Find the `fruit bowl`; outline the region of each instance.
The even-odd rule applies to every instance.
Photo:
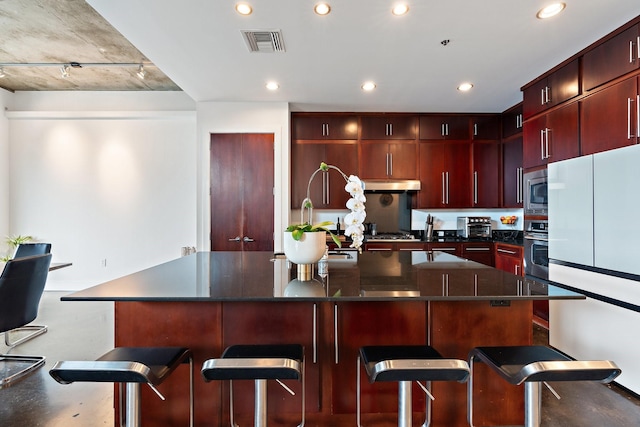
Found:
[[[517,222],[518,217],[516,216],[502,216],[501,215],[500,220],[502,224],[513,225]]]

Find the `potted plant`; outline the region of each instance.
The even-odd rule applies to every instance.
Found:
[[[364,227],[363,223],[366,216],[364,203],[366,202],[362,183],[358,177],[353,175],[347,176],[339,168],[322,162],[319,167],[310,177],[307,189],[307,197],[303,200],[301,208],[301,223],[288,226],[284,236],[284,252],[288,259],[297,264],[312,264],[320,260],[324,254],[326,247],[326,233],[330,234],[337,246],[341,248],[341,243],[338,237],[330,231],[327,227],[333,224],[330,220],[313,225],[312,218],[313,204],[309,196],[311,183],[319,172],[328,172],[332,169],[338,171],[346,181],[345,190],[352,196],[345,206],[352,211],[345,216],[346,229],[344,234],[351,238],[352,242],[350,246],[361,250],[364,236]],[[308,219],[304,222],[304,213],[306,209],[308,213]]]
[[[9,245],[10,253],[8,252],[4,257],[0,258],[0,261],[5,262],[11,260],[16,249],[21,243],[25,243],[29,242],[33,240],[33,236],[28,236],[16,235],[18,236],[10,237],[6,237],[6,243]]]

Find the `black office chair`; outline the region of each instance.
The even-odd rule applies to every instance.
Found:
[[[12,348],[47,332],[47,325],[25,325],[25,326],[9,331],[5,332],[4,337],[5,345]],[[14,259],[38,255],[49,254],[51,251],[51,243],[21,243],[18,246],[14,255]],[[13,341],[10,338],[11,334],[15,335],[18,333],[24,333],[28,333],[21,338]]]
[[[43,293],[51,260],[50,254],[15,259],[7,262],[0,278],[0,333],[10,331],[23,326],[34,320],[38,313],[39,303]],[[44,356],[30,356],[6,354],[0,354],[0,372],[4,372],[8,375],[0,379],[0,389],[17,380],[31,373],[37,368],[43,365],[45,361]]]
[[[18,245],[18,246],[14,255],[14,259],[19,258],[36,255],[47,254],[51,252],[51,243],[22,243]]]

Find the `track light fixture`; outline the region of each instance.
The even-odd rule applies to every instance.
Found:
[[[146,79],[145,78],[146,72],[145,72],[143,64],[140,64],[136,73],[137,76],[142,80]]]
[[[62,78],[68,78],[70,75],[69,71],[70,69],[70,65],[66,64],[60,68]]]

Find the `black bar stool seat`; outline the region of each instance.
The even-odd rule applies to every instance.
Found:
[[[164,398],[156,388],[181,364],[190,363],[190,426],[193,426],[193,361],[190,349],[183,347],[116,347],[94,361],[58,361],[49,372],[51,376],[58,382],[62,384],[69,384],[75,382],[111,382],[120,384],[121,413],[120,418],[121,426],[123,421],[122,410],[125,405],[127,426],[140,426],[140,383],[147,383],[164,401]],[[122,405],[122,384],[126,384],[126,404]]]
[[[297,380],[302,382],[302,420],[299,426],[304,426],[305,418],[304,346],[297,344],[284,344],[280,345],[233,345],[225,349],[220,358],[205,361],[201,371],[203,378],[208,382],[214,380],[230,380],[230,416],[231,426],[235,427],[233,405],[233,380],[255,380],[254,426],[267,426],[267,397],[266,380],[276,380],[292,394],[295,394],[280,382],[280,380]]]
[[[499,346],[497,347],[475,347],[469,354],[469,363],[473,373],[473,362],[477,360],[486,364],[508,382],[515,385],[525,384],[525,427],[540,426],[541,397],[540,382],[570,381],[596,381],[608,384],[621,374],[621,370],[613,362],[600,360],[592,361],[575,360],[556,350],[546,346]],[[468,386],[468,416],[470,425],[473,426],[473,407],[472,403],[473,379],[472,374]]]
[[[360,360],[363,364],[370,383],[386,381],[398,382],[398,426],[403,427],[410,427],[412,422],[411,393],[411,382],[416,381],[457,381],[463,383],[467,380],[470,370],[466,361],[457,359],[445,359],[434,347],[423,345],[393,345],[389,346],[365,346],[360,348],[360,357],[358,358],[357,379],[357,425],[361,426],[360,389]],[[430,400],[429,383],[425,389],[429,396],[426,407],[425,427],[430,421]]]

